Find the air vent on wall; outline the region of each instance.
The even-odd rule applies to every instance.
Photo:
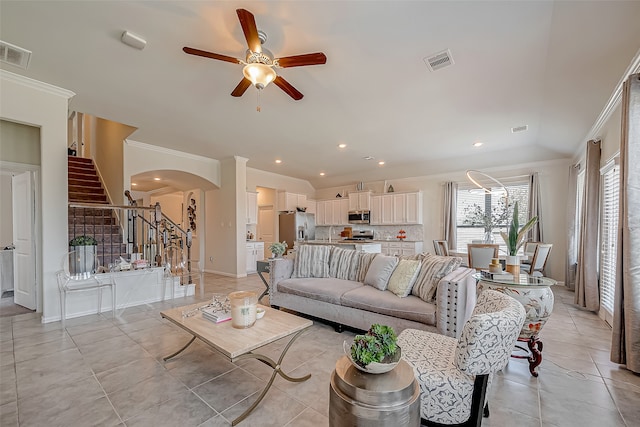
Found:
[[[3,41],[0,41],[0,61],[13,65],[17,66],[24,69],[27,69],[30,61],[31,54],[32,52]]]
[[[454,64],[453,58],[449,49],[438,53],[437,53],[428,57],[424,58],[425,63],[431,71],[435,71],[440,69]]]
[[[511,132],[514,133],[522,132],[528,130],[528,125],[524,125],[520,126],[514,127],[511,128]]]

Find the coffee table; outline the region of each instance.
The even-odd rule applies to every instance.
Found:
[[[254,358],[270,366],[273,370],[270,379],[256,401],[242,414],[232,421],[232,425],[236,425],[246,418],[257,406],[267,393],[274,381],[276,374],[291,382],[302,382],[310,378],[311,374],[301,377],[292,377],[282,372],[282,361],[291,346],[304,330],[312,325],[313,321],[261,305],[257,305],[265,310],[265,316],[257,321],[252,327],[244,329],[233,328],[231,320],[216,324],[204,318],[198,310],[195,315],[184,317],[182,313],[192,313],[204,304],[200,303],[172,309],[160,312],[161,316],[192,335],[191,340],[183,347],[174,353],[162,359],[166,361],[180,354],[197,338],[210,346],[233,362],[245,359]],[[283,350],[277,362],[265,355],[253,352],[261,347],[293,334],[293,336]]]

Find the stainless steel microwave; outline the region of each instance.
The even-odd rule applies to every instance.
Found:
[[[348,216],[348,223],[353,224],[370,224],[370,220],[371,214],[369,210],[359,210],[357,211],[349,211]]]

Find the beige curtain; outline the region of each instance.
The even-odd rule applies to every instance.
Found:
[[[458,184],[454,182],[446,182],[444,190],[444,238],[447,242],[450,250],[456,249],[457,243],[457,227],[456,221],[457,215],[457,198]]]
[[[598,273],[597,267],[598,261],[599,200],[600,186],[600,168],[601,146],[600,140],[591,140],[587,142],[584,197],[581,213],[581,223],[578,250],[577,270],[575,292],[575,303],[592,311],[597,311],[600,305],[599,300]]]
[[[538,220],[529,232],[529,240],[537,242],[544,242],[542,231],[542,215],[541,202],[539,178],[539,174],[536,172],[530,176],[529,183],[529,219],[537,215]]]
[[[625,364],[629,370],[640,374],[640,174],[640,95],[640,73],[629,77],[623,86],[622,123],[620,159],[619,226],[617,244],[617,259],[613,330],[612,337],[611,360],[616,363]]]
[[[576,206],[577,188],[577,178],[580,171],[580,164],[570,166],[569,170],[567,210],[567,251],[566,258],[565,281],[565,285],[567,289],[574,289],[575,285],[577,261],[577,243],[578,236],[576,232],[576,209],[580,208]]]

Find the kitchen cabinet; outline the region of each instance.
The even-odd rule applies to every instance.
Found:
[[[411,192],[409,193],[392,193],[372,197],[371,204],[371,225],[392,225],[415,224],[422,224],[422,192]]]
[[[395,256],[408,256],[417,254],[423,251],[423,241],[413,241],[409,242],[403,241],[381,241],[381,252],[386,255]]]
[[[355,192],[349,193],[348,197],[349,201],[349,211],[362,210],[371,210],[371,191],[365,191],[363,192]]]
[[[348,225],[349,200],[346,198],[338,198],[340,199],[322,200],[316,201],[316,226],[321,225]]]
[[[258,194],[254,192],[247,192],[246,195],[246,214],[247,220],[246,224],[257,224],[258,215],[258,211],[257,198]]]
[[[315,200],[307,199],[306,204],[306,212],[316,214],[317,208],[317,204]]]
[[[246,270],[248,274],[257,272],[257,261],[264,259],[264,242],[246,242]]]
[[[296,211],[297,207],[306,208],[307,206],[307,196],[303,194],[299,194],[286,192],[278,192],[278,211]]]

